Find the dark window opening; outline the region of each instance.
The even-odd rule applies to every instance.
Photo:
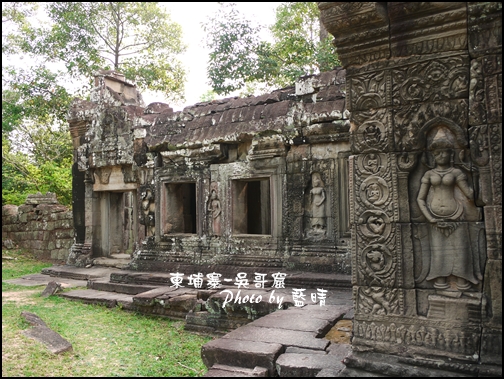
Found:
[[[271,234],[271,217],[270,180],[267,178],[255,180],[234,180],[233,185],[233,232],[236,234]]]
[[[197,230],[196,193],[196,183],[169,183],[165,185],[166,192],[164,212],[164,222],[163,233],[165,234],[178,233],[190,233],[195,234]]]

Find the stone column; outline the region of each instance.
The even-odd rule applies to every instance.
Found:
[[[472,57],[487,52],[475,52],[468,40],[476,39],[474,30],[486,22],[471,14],[483,14],[494,23],[483,28],[485,33],[501,38],[500,15],[494,14],[495,3],[320,3],[321,17],[327,29],[334,37],[339,57],[347,72],[347,106],[351,113],[351,170],[352,275],[355,307],[353,352],[368,351],[406,356],[433,356],[470,362],[496,363],[501,350],[502,326],[500,291],[501,269],[501,173],[497,168],[501,163],[501,81],[499,40],[489,50],[495,55]],[[473,121],[470,111],[472,85],[483,90],[482,104],[474,106],[475,110],[490,110],[494,121]],[[489,63],[486,71],[473,62],[476,58]]]

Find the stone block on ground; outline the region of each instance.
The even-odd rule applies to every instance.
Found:
[[[283,352],[283,345],[276,343],[267,343],[255,341],[249,341],[237,340],[229,338],[225,339],[221,338],[209,342],[202,347],[201,352],[201,356],[204,363],[209,368],[217,364],[242,367],[253,369],[257,366],[267,368],[269,376],[274,376],[276,372],[275,365],[276,358]]]
[[[316,318],[292,317],[286,317],[284,313],[279,311],[271,314],[266,317],[263,317],[252,322],[251,325],[259,327],[266,327],[311,332],[315,332],[319,336],[323,336],[330,330],[334,323],[328,320]]]
[[[323,369],[331,369],[334,373],[338,374],[346,367],[337,356],[332,355],[310,354],[305,354],[287,353],[281,355],[276,362],[277,371],[279,376],[284,377],[314,377]]]
[[[46,287],[41,294],[41,297],[48,297],[60,291],[61,291],[62,287],[61,284],[55,281],[50,281],[47,285]]]
[[[72,300],[76,300],[81,301],[85,303],[98,304],[104,305],[110,308],[117,306],[117,304],[121,304],[124,308],[131,308],[131,304],[133,301],[131,296],[124,294],[115,293],[111,292],[99,291],[89,289],[87,290],[75,290],[59,294],[59,296]]]
[[[56,332],[49,328],[41,318],[33,313],[24,311],[20,314],[34,327],[23,331],[23,334],[28,337],[43,343],[52,353],[58,354],[72,350],[72,344],[69,342]]]
[[[203,377],[268,377],[268,370],[265,368],[256,366],[254,369],[249,369],[240,367],[224,365],[217,364],[212,366],[208,372]]]

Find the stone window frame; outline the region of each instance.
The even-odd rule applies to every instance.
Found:
[[[230,164],[224,165],[227,168],[219,170],[219,174],[222,183],[226,183],[226,196],[229,200],[226,204],[223,212],[226,216],[225,227],[226,233],[231,239],[235,238],[239,239],[270,238],[273,240],[281,237],[282,233],[282,224],[283,196],[282,191],[285,178],[285,165],[277,161],[279,158],[274,158],[260,165],[251,165],[247,162],[235,162]],[[241,181],[265,179],[268,178],[270,182],[270,211],[271,215],[270,224],[270,234],[241,234],[233,232],[234,203],[233,186],[233,181]],[[232,174],[227,173],[232,172]]]
[[[175,237],[182,238],[191,238],[201,236],[203,231],[203,220],[205,216],[201,214],[200,205],[202,202],[201,198],[202,194],[202,187],[201,178],[197,177],[179,177],[175,178],[171,176],[160,176],[158,184],[159,201],[156,210],[156,241],[159,242],[168,241]],[[176,231],[172,233],[165,233],[165,224],[167,220],[166,211],[168,199],[167,188],[171,184],[195,184],[195,217],[194,222],[196,225],[195,233],[191,233]]]
[[[273,215],[272,198],[271,194],[272,190],[272,183],[271,176],[264,177],[243,178],[235,179],[231,179],[230,183],[232,196],[231,213],[231,225],[232,223],[231,234],[234,236],[246,236],[251,235],[268,236],[272,235],[272,225]],[[266,194],[268,202],[269,213],[267,229],[268,229],[269,233],[254,233],[250,232],[250,228],[247,221],[247,232],[241,232],[237,231],[237,225],[236,218],[238,217],[238,213],[242,213],[243,208],[248,208],[248,204],[243,207],[241,205],[238,209],[237,193],[239,190],[238,186],[244,186],[244,183],[259,183],[267,180],[268,193]],[[261,206],[263,205],[261,194]],[[259,186],[263,187],[260,183]]]

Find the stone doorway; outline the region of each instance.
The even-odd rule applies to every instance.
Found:
[[[98,198],[96,204],[98,209],[95,215],[94,224],[98,226],[94,229],[93,244],[93,252],[94,257],[112,257],[129,258],[133,252],[137,229],[136,224],[137,217],[136,196],[136,191],[128,191],[120,192],[105,191],[101,192],[97,192]]]

